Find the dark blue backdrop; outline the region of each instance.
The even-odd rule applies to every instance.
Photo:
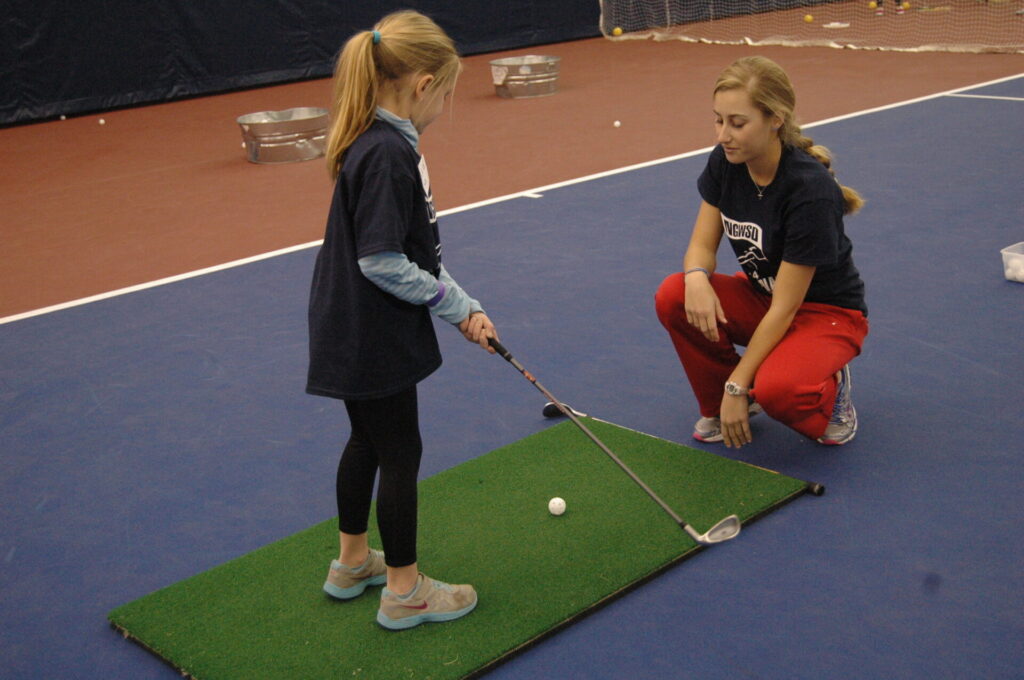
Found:
[[[329,75],[339,48],[352,32],[369,28],[381,16],[395,9],[412,8],[430,15],[449,32],[464,55],[595,36],[598,32],[599,7],[596,0],[506,0],[497,4],[472,0],[372,0],[360,2],[337,0],[215,0],[200,3],[183,0],[13,0],[0,18],[0,125],[295,80]]]

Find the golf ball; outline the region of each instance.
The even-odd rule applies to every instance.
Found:
[[[548,510],[552,515],[559,516],[565,512],[566,506],[565,500],[559,497],[553,497],[548,504]]]

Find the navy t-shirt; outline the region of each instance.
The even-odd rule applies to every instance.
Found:
[[[390,396],[416,384],[438,368],[442,360],[429,310],[425,305],[410,304],[380,289],[361,273],[357,259],[386,251],[404,253],[414,264],[436,276],[440,271],[441,247],[425,161],[391,124],[378,120],[347,149],[335,187],[324,240],[316,259],[308,311],[310,350],[307,393],[344,399],[369,399]]]
[[[843,220],[843,197],[840,187],[824,165],[799,148],[784,147],[775,178],[759,197],[745,164],[731,164],[720,145],[715,147],[697,184],[703,199],[720,210],[724,230],[742,268],[757,291],[770,296],[782,261],[817,267],[804,301],[828,304],[867,312],[864,296],[864,284],[852,260],[852,243],[846,235]]]

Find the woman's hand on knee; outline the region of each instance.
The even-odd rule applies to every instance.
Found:
[[[718,297],[713,288],[708,284],[696,286],[688,286],[685,295],[685,309],[688,323],[699,331],[710,341],[715,342],[719,341],[718,324],[728,323]]]

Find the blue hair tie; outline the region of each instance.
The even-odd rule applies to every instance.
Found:
[[[372,33],[372,41],[374,45],[379,44],[381,39],[381,35],[379,31],[374,30]]]

